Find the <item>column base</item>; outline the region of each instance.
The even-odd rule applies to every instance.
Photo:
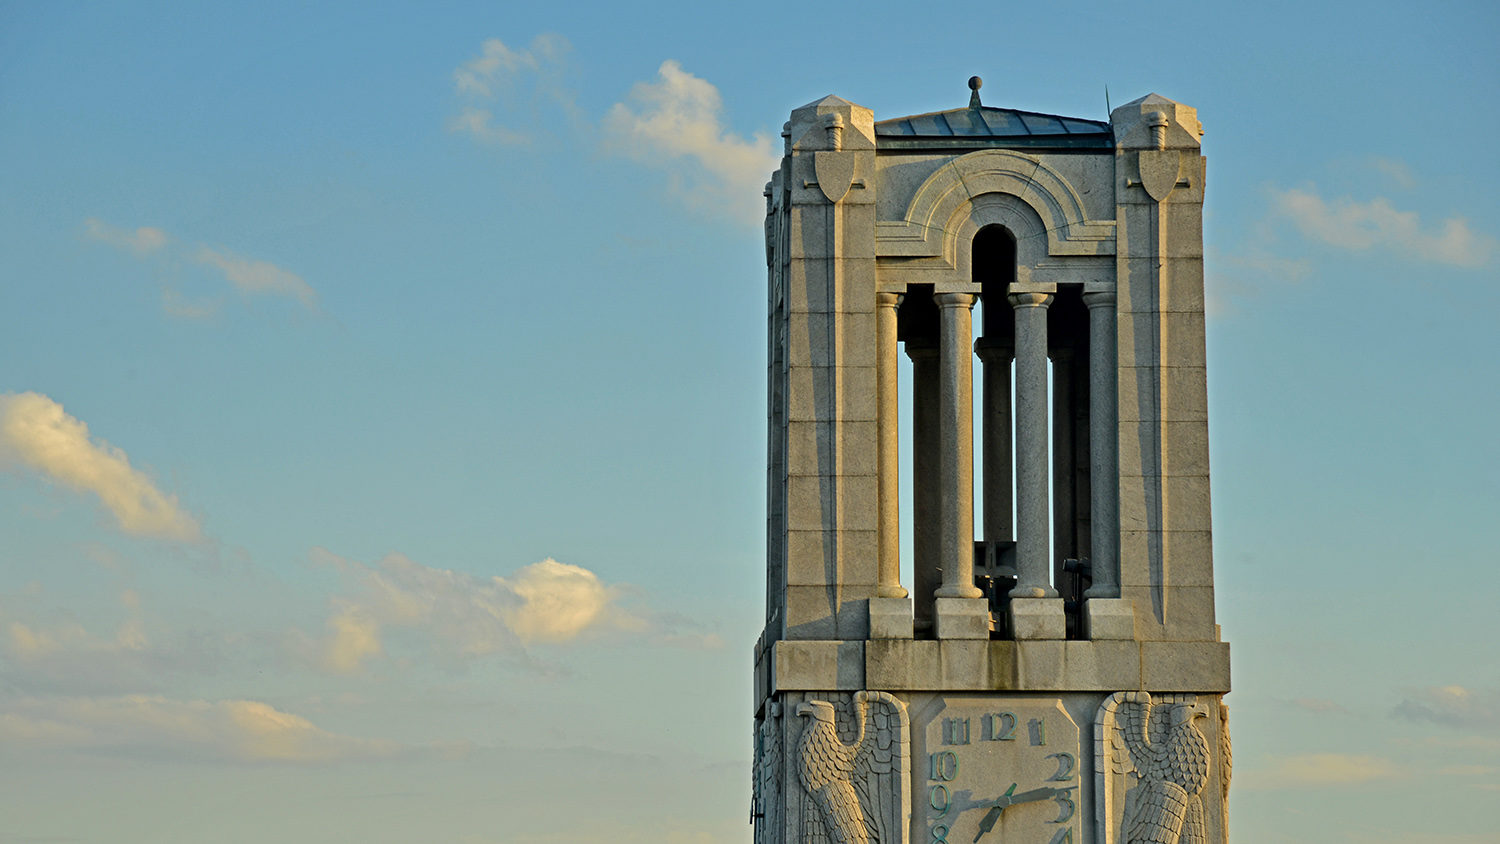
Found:
[[[1093,640],[1131,640],[1135,638],[1135,617],[1132,600],[1128,598],[1091,598],[1085,601],[1084,625],[1086,638]]]
[[[935,601],[935,617],[936,639],[979,639],[988,640],[990,636],[990,616],[987,598],[955,598],[937,597]]]
[[[1018,640],[1028,639],[1061,640],[1066,638],[1066,620],[1062,598],[1017,598],[1013,597],[1010,602],[1010,609],[1013,637]]]
[[[870,639],[905,639],[909,640],[913,638],[913,602],[910,598],[878,597],[869,599]]]

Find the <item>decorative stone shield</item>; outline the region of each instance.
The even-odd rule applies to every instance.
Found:
[[[1150,197],[1160,203],[1172,192],[1178,180],[1181,158],[1179,150],[1142,150],[1139,156],[1139,167],[1142,185]]]
[[[814,151],[814,168],[819,187],[830,203],[838,203],[847,193],[852,183],[854,172],[856,154],[837,151]]]

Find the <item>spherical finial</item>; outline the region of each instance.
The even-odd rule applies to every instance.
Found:
[[[971,91],[971,95],[969,104],[969,108],[974,109],[978,109],[982,107],[980,99],[979,90],[982,85],[982,79],[978,76],[971,76],[968,81],[968,86]]]
[[[968,81],[969,90],[977,92],[982,86],[983,82],[980,76],[971,76]]]

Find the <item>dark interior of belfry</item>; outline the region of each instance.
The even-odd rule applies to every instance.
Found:
[[[991,638],[1009,639],[1009,592],[1017,581],[1014,500],[1012,365],[1015,345],[1015,315],[1007,296],[1017,279],[1016,240],[1004,226],[990,225],[977,232],[972,249],[972,281],[981,287],[975,344],[981,388],[975,403],[975,436],[980,445],[974,480],[982,501],[982,513],[975,513],[974,584],[985,592],[998,625]],[[1052,582],[1064,601],[1068,639],[1083,639],[1082,596],[1091,584],[1088,555],[1090,546],[1089,339],[1088,313],[1079,284],[1059,284],[1047,312],[1048,355],[1051,375],[1049,408],[1052,511]],[[935,358],[939,341],[939,313],[930,284],[908,286],[898,310],[898,337],[912,362],[910,383],[915,398],[926,392],[930,400],[914,399],[913,408],[937,408],[937,366],[922,364]],[[934,591],[942,583],[933,525],[938,514],[926,511],[941,504],[918,494],[914,502],[912,542],[915,636],[934,638]],[[911,424],[913,489],[937,489],[937,424],[917,410]]]

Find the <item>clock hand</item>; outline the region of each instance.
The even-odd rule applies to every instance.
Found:
[[[1042,787],[1018,794],[1014,794],[1017,784],[1012,784],[1005,794],[991,803],[991,807],[981,821],[972,844],[977,844],[983,835],[992,831],[1006,808],[1017,804],[1052,799],[1067,792],[1062,788]]]
[[[981,820],[978,830],[972,844],[977,844],[982,836],[993,829],[1005,809],[1014,802],[1012,796],[1018,784],[1014,782],[1005,793],[993,803],[991,808]]]
[[[1061,789],[1049,787],[1042,787],[1008,797],[1008,805],[1052,799],[1065,792]]]

